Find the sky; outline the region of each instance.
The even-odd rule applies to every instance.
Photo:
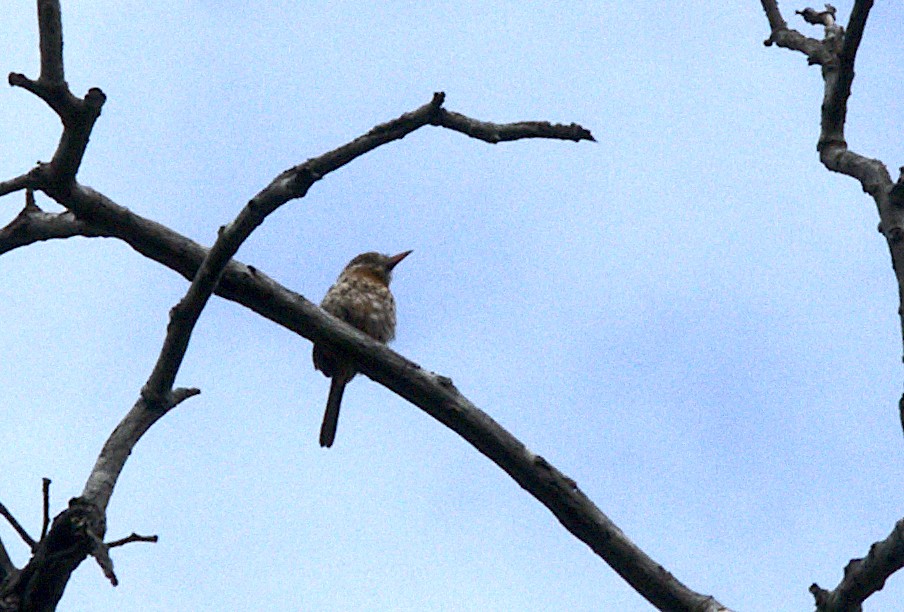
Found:
[[[897,408],[903,381],[897,289],[874,205],[855,180],[826,171],[816,154],[823,81],[802,55],[761,44],[770,32],[759,2],[530,2],[288,2],[82,0],[62,3],[67,80],[77,96],[96,86],[109,96],[77,178],[116,202],[204,244],[277,174],[447,92],[446,108],[483,120],[577,122],[592,130],[598,143],[536,140],[490,145],[441,128],[428,127],[352,162],[273,214],[239,251],[238,257],[317,303],[348,260],[362,251],[415,252],[396,269],[393,286],[398,306],[397,352],[452,380],[464,395],[571,478],[632,540],[688,586],[740,612],[811,609],[810,583],[834,589],[849,559],[862,556],[904,516],[904,443]],[[158,544],[134,544],[112,551],[120,586],[112,588],[91,560],[74,572],[59,609],[76,611],[253,610],[644,611],[651,606],[509,477],[448,429],[371,380],[358,376],[347,389],[335,445],[326,451],[316,442],[329,382],[312,368],[310,342],[217,297],[201,317],[176,384],[203,390],[156,424],[133,451],[108,507],[108,538],[157,533]],[[112,239],[78,238],[31,245],[0,257],[0,500],[36,535],[41,527],[41,477],[51,478],[52,514],[81,492],[103,442],[135,400],[159,352],[169,312],[188,282]],[[876,4],[857,61],[846,136],[852,150],[885,161],[894,176],[904,160],[900,66],[904,25],[892,2]],[[26,91],[0,87],[0,180],[17,176],[53,154],[59,135],[58,117]],[[0,3],[0,71],[38,74],[37,27],[33,0]],[[867,604],[866,611],[899,610],[904,579],[896,574]],[[0,536],[17,565],[26,563],[29,552],[5,523]],[[13,219],[25,201],[21,193],[0,198],[0,224]],[[788,22],[810,36],[822,35],[792,14],[806,5],[781,4]],[[838,1],[839,18],[845,22],[852,2]],[[42,194],[38,205],[60,210]]]

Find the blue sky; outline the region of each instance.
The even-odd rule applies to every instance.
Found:
[[[415,250],[394,275],[400,321],[395,349],[425,367],[453,378],[460,390],[530,447],[568,474],[636,543],[688,585],[738,610],[799,610],[811,607],[810,583],[834,588],[847,562],[887,535],[902,513],[901,346],[896,284],[873,204],[854,180],[825,171],[815,153],[823,81],[802,55],[763,46],[768,24],[758,2],[616,3],[378,3],[92,2],[63,3],[67,80],[78,95],[97,85],[109,96],[78,178],[123,205],[204,243],[276,174],[447,92],[447,108],[484,120],[578,122],[591,129],[599,142],[524,141],[491,146],[439,128],[424,129],[346,166],[273,215],[237,256],[317,302],[346,262],[358,252]],[[199,323],[177,383],[203,389],[151,429],[128,461],[108,510],[109,537],[156,533],[161,541],[114,550],[120,586],[112,589],[92,562],[75,572],[61,605],[68,610],[648,610],[648,604],[536,501],[457,436],[383,388],[360,376],[347,389],[335,447],[323,451],[316,439],[329,382],[312,369],[309,343],[231,303],[215,298]],[[0,257],[0,430],[3,434],[0,498],[35,534],[39,529],[41,477],[52,478],[53,513],[80,492],[104,439],[134,401],[159,351],[168,312],[188,284],[114,239],[70,239],[23,248]],[[847,133],[852,149],[898,168],[904,158],[898,127],[904,98],[896,74],[904,39],[900,17],[885,3],[873,9],[858,59]],[[59,120],[36,97],[9,87],[0,90],[0,178],[16,176],[53,155]],[[35,2],[14,0],[0,5],[2,70],[37,74]],[[866,609],[896,610],[904,589],[896,575]],[[0,535],[19,565],[28,553],[5,524]],[[805,5],[781,4],[787,20],[808,35],[821,35],[792,15]],[[19,212],[23,195],[2,198],[3,224]],[[852,2],[838,2],[845,21]]]

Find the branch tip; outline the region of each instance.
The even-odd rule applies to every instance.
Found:
[[[51,480],[46,477],[42,479],[43,515],[41,534],[40,539],[43,540],[47,533],[50,524],[49,509],[49,501]]]
[[[92,109],[98,110],[103,106],[107,99],[106,95],[99,87],[91,87],[84,98],[85,103]]]
[[[130,536],[106,543],[107,549],[117,547],[134,542],[140,542],[157,543],[159,539],[157,535],[145,536],[139,535],[133,532]]]

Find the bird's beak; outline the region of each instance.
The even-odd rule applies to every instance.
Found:
[[[409,250],[404,252],[400,253],[389,258],[387,264],[387,269],[391,270],[400,262],[411,253],[414,251]]]

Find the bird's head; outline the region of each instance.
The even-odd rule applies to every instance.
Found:
[[[391,280],[392,272],[395,266],[413,251],[410,250],[391,256],[374,252],[367,252],[359,255],[352,259],[346,267],[344,271],[350,273],[366,274],[374,277],[387,285]]]

